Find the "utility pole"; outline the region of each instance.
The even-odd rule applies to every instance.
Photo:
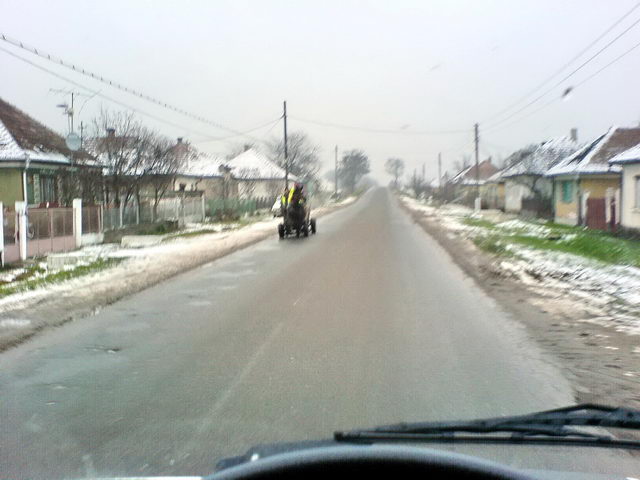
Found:
[[[84,126],[82,121],[81,120],[80,127],[80,150],[84,149],[83,148],[84,130]]]
[[[474,135],[475,151],[476,181],[476,205],[479,201],[479,196],[480,198],[479,189],[479,126],[477,122],[474,126]],[[479,210],[481,206],[477,205],[477,209]]]
[[[335,177],[335,195],[337,199],[338,193],[338,147],[336,144],[335,149],[335,165],[334,169]]]
[[[289,173],[288,150],[287,127],[287,104],[285,100],[283,103],[284,134],[284,149],[285,171],[285,186],[288,190],[289,186]]]
[[[438,188],[441,189],[442,187],[441,183],[442,181],[441,162],[441,152],[439,152],[438,155]]]
[[[70,127],[70,132],[74,132],[74,104],[75,92],[71,91],[71,108],[69,113],[70,119],[70,123],[71,129]]]
[[[426,179],[425,164],[423,161],[422,170],[422,177],[423,181]]]

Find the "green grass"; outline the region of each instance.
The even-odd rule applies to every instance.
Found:
[[[463,223],[469,226],[480,227],[488,229],[493,229],[495,228],[495,224],[484,219],[482,219],[474,217],[466,217],[463,219]]]
[[[549,229],[549,235],[545,237],[529,235],[524,231],[508,231],[497,228],[495,224],[486,220],[467,216],[463,221],[467,225],[481,227],[486,231],[477,235],[472,239],[476,245],[485,251],[498,255],[513,255],[506,246],[510,244],[525,246],[530,248],[560,252],[576,255],[612,264],[640,267],[640,241],[618,237],[611,233],[574,226],[570,226],[548,222],[544,223],[530,222],[534,225],[543,225]]]
[[[31,290],[38,288],[45,285],[58,283],[90,274],[109,268],[116,265],[122,261],[122,259],[100,259],[90,264],[79,266],[72,270],[63,270],[55,272],[39,277],[18,279],[10,283],[4,285],[0,285],[0,298],[9,295],[19,292]],[[35,267],[41,274],[45,271],[39,267]],[[37,272],[33,271],[30,276],[31,277]]]

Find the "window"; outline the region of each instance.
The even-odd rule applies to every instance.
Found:
[[[56,202],[56,184],[55,177],[49,176],[40,176],[40,202]]]
[[[565,203],[571,203],[573,200],[573,182],[571,181],[562,181],[561,183],[562,195],[562,202]]]
[[[634,179],[634,196],[635,200],[634,204],[635,208],[640,208],[640,176],[636,176]]]

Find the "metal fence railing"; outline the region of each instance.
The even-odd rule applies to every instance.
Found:
[[[184,198],[176,197],[161,199],[155,209],[155,219],[154,216],[154,208],[152,202],[141,202],[139,206],[132,202],[121,208],[113,205],[105,206],[103,209],[102,221],[104,230],[111,230],[137,224],[170,221],[177,221],[182,224],[187,223],[194,223],[204,221],[205,213],[203,206],[203,202],[201,197],[188,197]]]
[[[207,203],[206,215],[210,217],[218,217],[226,215],[233,215],[242,216],[246,214],[254,214],[256,211],[271,208],[276,199],[269,197],[259,197],[257,198],[243,199],[233,198],[229,199],[217,198],[208,200]]]
[[[82,230],[83,234],[88,233],[100,233],[102,230],[102,207],[99,205],[82,205]]]

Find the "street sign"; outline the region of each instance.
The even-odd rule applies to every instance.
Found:
[[[65,140],[66,146],[72,151],[77,151],[80,149],[81,145],[81,140],[80,136],[73,132],[72,132],[67,135],[67,136]]]

